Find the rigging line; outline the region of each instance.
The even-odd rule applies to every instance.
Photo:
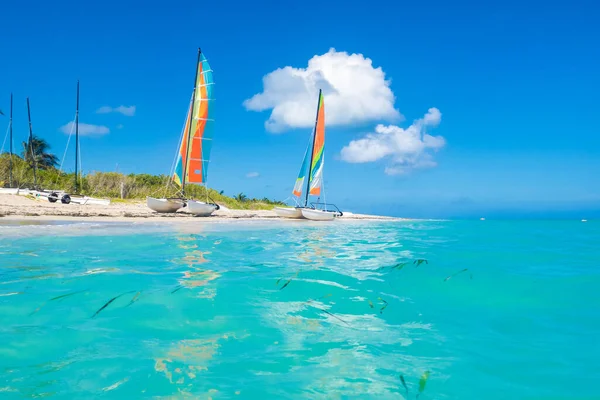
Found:
[[[321,173],[321,186],[323,193],[323,200],[325,208],[326,212],[327,210],[327,204],[325,191],[325,187],[324,180],[325,182],[324,175],[324,150],[323,152],[322,158]]]
[[[81,186],[83,173],[82,166],[81,147],[81,140],[79,140],[78,143],[78,147],[76,150],[78,154],[79,168],[79,172],[78,170],[79,176],[75,178],[79,178],[79,187],[81,191]]]
[[[10,121],[7,127],[4,139],[1,150],[0,149],[0,154],[4,153],[4,147],[9,135],[9,132],[11,123]]]
[[[56,178],[56,180],[54,184],[55,186],[58,184],[58,180],[60,175],[62,171],[62,169],[66,156],[71,138],[74,130],[75,124],[71,123],[71,129],[68,138],[64,153],[59,167],[59,173]],[[72,122],[75,120],[73,118]]]

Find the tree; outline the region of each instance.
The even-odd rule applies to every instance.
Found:
[[[27,162],[33,166],[33,160],[35,160],[35,165],[40,169],[46,169],[54,167],[58,164],[58,158],[54,155],[48,152],[50,145],[43,139],[33,135],[31,142],[27,141],[22,143],[23,147],[23,156],[26,162]],[[33,150],[34,158],[32,158],[32,148],[31,144],[33,145]]]
[[[239,202],[245,202],[247,200],[247,196],[245,194],[241,193],[240,193],[233,198]]]

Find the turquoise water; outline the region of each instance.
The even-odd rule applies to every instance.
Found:
[[[423,373],[430,372],[420,399],[600,399],[600,224],[563,221],[435,221],[384,223],[339,221],[327,224],[294,222],[198,223],[184,226],[143,224],[60,224],[33,226],[0,225],[0,399],[44,397],[72,399],[107,398],[160,398],[267,399],[303,398],[402,399],[408,394],[400,379],[403,375],[410,399],[415,399]]]

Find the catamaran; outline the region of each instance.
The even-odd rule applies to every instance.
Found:
[[[90,204],[91,205],[110,205],[110,199],[102,199],[85,196],[81,196],[79,193],[81,188],[80,183],[81,178],[80,174],[81,168],[79,139],[79,114],[80,84],[78,79],[77,83],[76,100],[75,127],[75,166],[74,189],[74,194],[69,194],[63,191],[55,191],[47,198],[51,202],[57,202],[60,192],[61,196],[61,201],[63,204],[67,204],[71,202],[82,205]],[[61,164],[59,168],[59,172],[62,171],[62,167],[68,148],[71,135],[69,136]]]
[[[38,187],[37,182],[37,166],[34,146],[29,98],[27,98],[27,103],[29,130],[29,143],[28,148],[24,150],[31,155],[34,183],[32,189],[24,189],[19,187],[13,188],[13,152],[12,145],[13,143],[12,132],[13,96],[11,92],[10,110],[9,131],[9,147],[10,151],[9,168],[9,188],[4,188],[0,189],[0,193],[5,194],[10,194],[33,195],[37,197],[46,197],[51,203],[55,203],[60,199],[61,203],[68,204],[72,202],[83,205],[87,204],[104,205],[110,205],[110,200],[77,195],[79,192],[79,182],[80,178],[77,167],[81,165],[78,161],[80,151],[79,144],[79,132],[78,128],[79,112],[79,81],[77,81],[76,111],[75,120],[75,185],[74,187],[76,195],[71,195],[62,190],[46,190]],[[69,136],[63,157],[63,162],[67,152],[71,134]],[[62,161],[59,170],[62,171]]]
[[[292,192],[296,206],[294,207],[275,207],[274,210],[277,215],[284,218],[302,219],[303,218],[311,220],[328,221],[344,215],[334,204],[320,203],[319,201],[323,184],[324,151],[325,129],[325,112],[323,95],[320,89],[317,109],[317,113],[314,131],[307,147],[301,167]],[[302,191],[307,173],[308,177],[306,184],[304,204],[300,205],[299,201],[302,195]],[[309,195],[317,196],[317,202],[309,204]],[[328,210],[328,205],[335,208],[335,210]],[[324,206],[321,210],[317,206]]]
[[[80,84],[77,80],[76,104],[75,125],[74,123],[75,133],[75,166],[74,189],[74,194],[70,194],[63,190],[49,189],[37,189],[36,172],[37,166],[35,160],[35,153],[33,147],[33,139],[31,123],[29,99],[27,99],[29,124],[30,130],[30,151],[33,162],[34,176],[34,192],[29,191],[37,197],[46,197],[50,203],[56,203],[59,199],[62,204],[70,204],[71,202],[82,205],[90,204],[91,205],[110,205],[110,199],[102,199],[79,195],[80,184],[80,175],[77,168],[80,167],[79,157],[80,153],[79,138],[79,90]],[[59,169],[59,174],[62,170],[62,167],[68,148],[72,132],[71,131]]]
[[[180,189],[181,197],[171,198],[161,198],[147,197],[147,206],[154,211],[162,213],[173,213],[184,207],[191,213],[198,216],[208,216],[220,208],[215,202],[208,202],[208,190],[206,186],[208,165],[211,152],[214,123],[213,115],[214,111],[214,87],[213,72],[204,54],[199,49],[191,101],[183,130],[181,136],[174,169],[167,185],[173,184]],[[205,184],[207,195],[207,201],[204,202],[186,198],[185,193],[186,184]]]

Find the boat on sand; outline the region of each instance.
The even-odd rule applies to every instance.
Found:
[[[318,221],[329,221],[344,215],[334,204],[325,202],[323,183],[324,153],[325,127],[325,112],[323,95],[320,89],[317,110],[315,126],[305,153],[301,168],[293,189],[293,194],[296,207],[275,207],[274,210],[278,217],[296,219],[306,219]],[[300,206],[299,199],[301,198],[305,179],[306,183],[304,194],[304,204]],[[309,195],[318,197],[316,202],[309,202]],[[323,193],[324,201],[320,203],[320,197],[323,188]]]
[[[209,201],[208,190],[206,186],[207,174],[213,135],[214,121],[212,117],[214,113],[214,87],[213,72],[204,54],[199,49],[191,101],[189,107],[184,128],[181,134],[180,143],[176,157],[176,161],[167,186],[174,185],[178,190],[180,197],[163,198],[147,197],[147,207],[159,213],[174,213],[186,207],[188,212],[197,216],[209,216],[220,208],[218,204]],[[185,189],[187,184],[199,184],[205,186],[207,195],[206,201],[202,201],[186,198]]]

